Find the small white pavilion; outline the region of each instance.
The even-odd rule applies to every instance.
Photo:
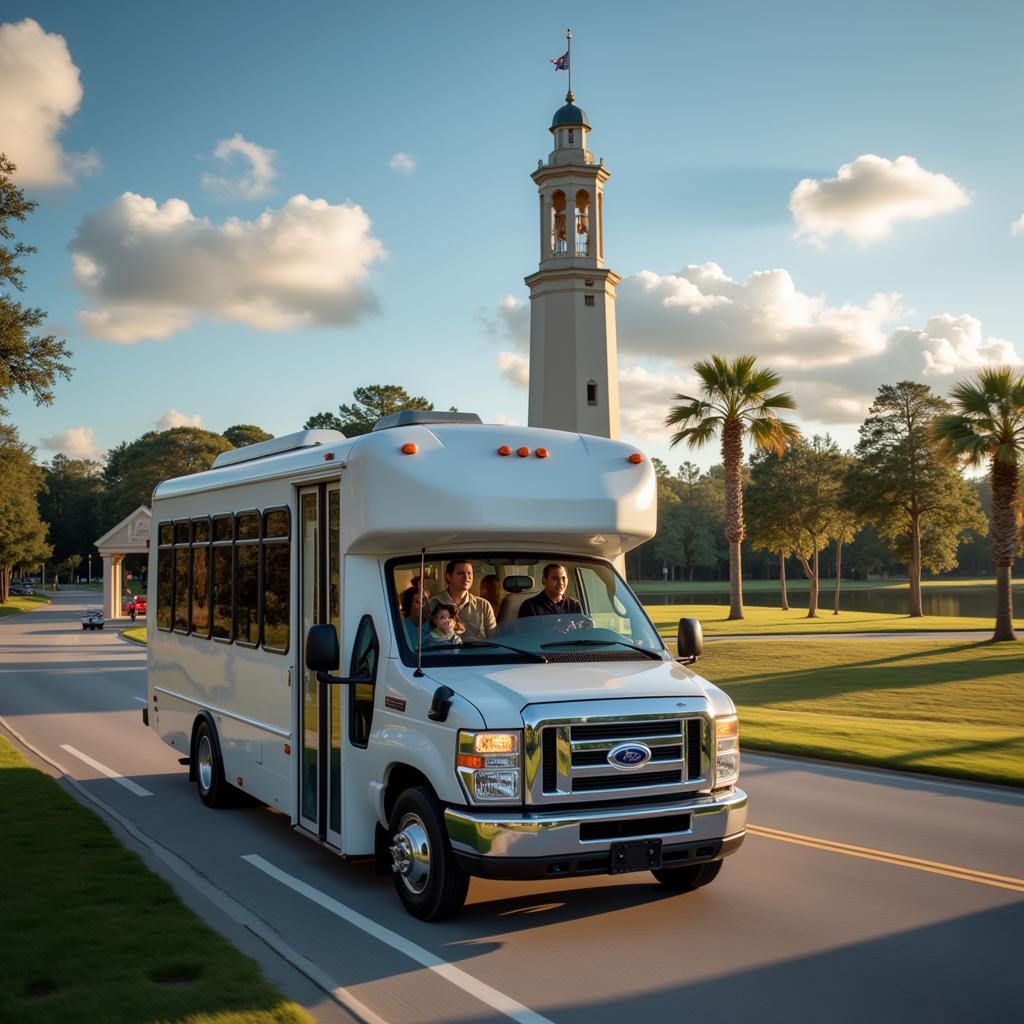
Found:
[[[151,510],[145,506],[140,506],[94,543],[103,559],[103,614],[106,619],[122,617],[122,606],[121,602],[123,589],[122,572],[123,559],[128,554],[148,554],[151,529]]]

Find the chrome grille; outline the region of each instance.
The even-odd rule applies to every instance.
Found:
[[[699,789],[707,780],[709,771],[707,715],[700,700],[648,700],[620,702],[635,707],[637,714],[607,714],[619,701],[588,702],[532,707],[524,711],[527,801],[540,804],[570,801],[631,799],[663,796],[682,789]],[[622,771],[609,762],[608,753],[615,747],[628,742],[644,743],[652,752],[651,759],[640,767]],[[573,710],[578,714],[555,715]]]

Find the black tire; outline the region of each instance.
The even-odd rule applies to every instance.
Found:
[[[723,862],[720,860],[687,866],[657,869],[652,872],[657,881],[668,888],[678,892],[688,892],[710,884],[719,874]]]
[[[196,731],[193,755],[193,760],[197,790],[201,800],[207,807],[216,808],[227,806],[230,801],[230,787],[225,780],[221,755],[215,730],[205,718],[200,721]]]
[[[410,915],[425,921],[440,921],[454,916],[463,906],[468,892],[469,876],[457,863],[448,838],[441,809],[432,791],[425,786],[406,789],[397,799],[389,819],[390,845],[407,844],[406,851],[412,855],[409,873],[393,872],[396,892]]]

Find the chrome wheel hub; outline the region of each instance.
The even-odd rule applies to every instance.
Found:
[[[430,870],[430,847],[426,829],[420,818],[414,814],[408,814],[402,818],[398,832],[394,835],[390,849],[392,860],[392,871],[401,877],[403,883],[410,892],[418,894],[423,892],[429,880]]]
[[[208,791],[212,785],[213,777],[213,751],[208,735],[203,735],[200,739],[197,751],[197,772],[200,785],[204,791]]]

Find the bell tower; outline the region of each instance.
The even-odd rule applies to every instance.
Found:
[[[603,191],[610,174],[602,160],[597,164],[587,146],[590,126],[585,112],[575,105],[571,88],[564,105],[555,113],[550,128],[554,145],[545,164],[542,160],[531,176],[539,191],[540,269],[525,279],[531,298],[529,409],[528,424],[613,438],[619,437],[619,413],[615,306],[615,288],[622,278],[604,265]]]

